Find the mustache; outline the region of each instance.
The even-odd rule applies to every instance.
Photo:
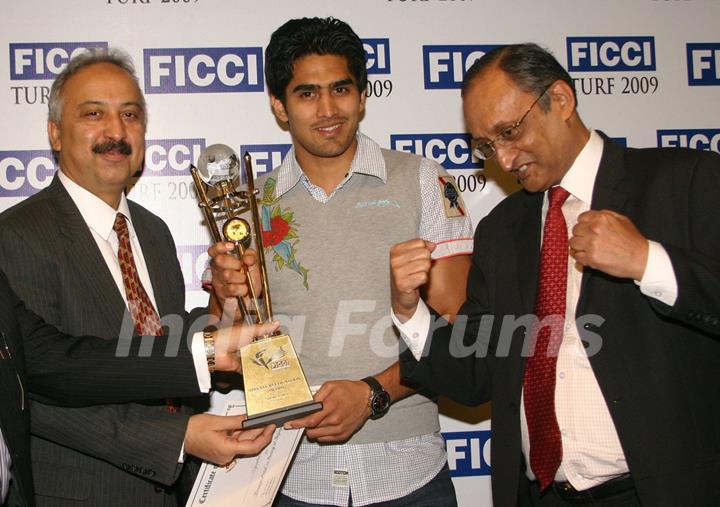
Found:
[[[106,153],[112,151],[117,151],[123,155],[130,155],[132,152],[132,147],[126,141],[122,140],[117,141],[113,140],[110,140],[103,143],[94,145],[92,148],[92,152],[96,154],[101,154]]]

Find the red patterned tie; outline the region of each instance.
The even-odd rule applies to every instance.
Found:
[[[569,248],[567,227],[561,208],[569,193],[559,185],[549,190],[549,204],[544,227],[539,273],[538,292],[535,304],[535,314],[540,322],[546,319],[542,328],[533,330],[533,336],[537,336],[534,353],[527,358],[523,380],[525,412],[527,421],[530,445],[530,465],[543,490],[552,482],[562,459],[562,443],[555,410],[555,394],[557,354],[562,338],[566,306],[567,277]]]
[[[152,304],[139,278],[132,250],[125,216],[121,213],[117,213],[113,227],[119,239],[118,258],[122,274],[129,309],[139,335],[163,336],[163,331],[158,314]]]

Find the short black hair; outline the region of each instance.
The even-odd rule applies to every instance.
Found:
[[[347,23],[332,17],[324,18],[313,18],[291,19],[273,33],[265,52],[265,77],[269,92],[284,104],[286,100],[286,89],[293,76],[294,61],[309,55],[335,55],[345,57],[350,71],[360,92],[364,92],[367,84],[366,59],[362,41]]]
[[[557,80],[562,80],[570,86],[577,101],[574,83],[569,74],[555,58],[550,51],[534,43],[523,43],[519,44],[500,46],[495,48],[476,61],[468,70],[464,78],[462,86],[462,97],[466,94],[467,90],[474,79],[488,69],[495,66],[506,73],[520,88],[527,92],[533,92],[539,95],[543,93],[547,87]],[[546,95],[538,103],[543,110],[547,112],[550,106],[550,99]]]

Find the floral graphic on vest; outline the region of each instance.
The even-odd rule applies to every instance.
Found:
[[[298,273],[303,279],[303,286],[308,290],[308,270],[297,261],[296,257],[299,240],[297,230],[300,225],[295,222],[293,212],[287,209],[282,209],[279,204],[280,199],[275,196],[276,179],[268,178],[265,183],[262,197],[259,201],[261,207],[262,237],[266,255],[272,251],[276,271],[287,267]]]

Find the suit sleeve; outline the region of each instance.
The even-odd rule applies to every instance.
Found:
[[[127,357],[117,357],[118,340],[107,340],[96,337],[72,337],[60,332],[27,309],[12,291],[4,274],[0,273],[0,289],[8,296],[10,312],[17,322],[25,351],[27,380],[31,397],[58,404],[76,406],[144,399],[185,396],[196,396],[200,394],[191,355],[188,349],[187,340],[180,340],[178,354],[174,357],[164,357],[162,347],[155,346],[150,357],[140,357],[139,351],[142,341],[141,337],[132,337]]]
[[[688,201],[685,203],[686,239],[678,244],[662,243],[670,258],[678,284],[678,297],[672,308],[649,297],[651,304],[661,313],[715,336],[720,335],[720,227],[720,208],[718,208],[717,190],[720,186],[720,157],[713,152],[693,152],[694,158],[691,168],[678,168],[678,170],[689,170],[691,177],[688,190],[682,197]]]
[[[451,325],[430,308],[431,320],[423,356],[417,361],[408,347],[400,354],[401,372],[404,378],[434,391],[462,404],[475,405],[490,400],[490,374],[487,353],[492,329],[482,325],[484,315],[488,313],[487,290],[482,270],[481,226],[475,234],[475,243],[470,272],[468,278],[468,297],[458,312],[455,323]]]
[[[129,473],[167,485],[173,484],[177,479],[182,468],[178,461],[183,444],[190,413],[169,413],[164,404],[153,406],[134,403],[78,408],[62,408],[31,401],[31,434],[107,462]]]

